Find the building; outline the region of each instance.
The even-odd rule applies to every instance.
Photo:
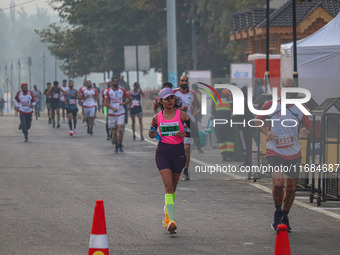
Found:
[[[233,30],[230,36],[230,41],[241,41],[246,44],[245,51],[245,60],[247,63],[249,54],[260,53],[265,53],[266,45],[266,7],[255,7],[248,10],[240,12],[233,15]],[[306,1],[301,4],[296,4],[297,40],[302,39],[314,33],[334,18],[340,11],[340,0],[312,0],[311,2]],[[292,26],[293,22],[292,7],[292,0],[273,0],[270,5],[270,54],[280,54],[280,44],[292,41],[293,37],[293,31]]]

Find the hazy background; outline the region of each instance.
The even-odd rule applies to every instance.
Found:
[[[0,97],[6,98],[6,94],[12,91],[11,84],[13,84],[13,95],[20,87],[20,83],[25,82],[29,83],[29,74],[28,59],[30,56],[32,61],[31,70],[31,88],[35,83],[41,91],[46,87],[46,83],[56,80],[60,83],[64,79],[68,79],[57,66],[61,63],[50,54],[46,43],[42,43],[38,35],[36,35],[35,30],[41,30],[48,27],[51,23],[59,23],[60,20],[57,13],[48,4],[49,0],[0,0],[0,31],[1,35],[0,40]],[[159,74],[151,70],[147,76],[140,72],[140,82],[143,88],[150,88],[160,86],[161,80]],[[86,77],[97,83],[104,82],[104,74],[91,74]],[[74,80],[77,88],[81,86],[85,77],[80,77]],[[136,81],[136,72],[130,72],[130,85]],[[43,67],[44,65],[43,58],[45,54],[45,84],[43,84]],[[11,2],[14,2],[15,7],[11,9]]]

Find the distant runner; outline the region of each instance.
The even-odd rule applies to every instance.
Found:
[[[29,130],[31,126],[33,110],[33,106],[35,105],[35,100],[33,95],[31,91],[28,91],[28,87],[27,83],[22,83],[21,86],[22,90],[18,92],[15,98],[18,103],[19,103],[18,107],[19,113],[20,111],[20,116],[22,131],[24,135],[25,139],[25,142],[28,142],[28,130]]]
[[[67,113],[68,122],[70,131],[69,134],[71,136],[76,135],[77,116],[78,110],[77,104],[77,100],[79,97],[78,92],[75,88],[74,90],[74,84],[73,80],[70,80],[69,83],[69,88],[66,93],[65,96],[65,106]],[[73,121],[73,128],[72,125],[72,119]]]

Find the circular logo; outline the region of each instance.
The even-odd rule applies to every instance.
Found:
[[[94,255],[106,255],[104,253],[100,251],[97,251],[92,254]]]

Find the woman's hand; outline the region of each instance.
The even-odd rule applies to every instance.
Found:
[[[149,136],[150,138],[154,138],[156,135],[156,131],[154,130],[149,130]]]
[[[186,133],[184,132],[180,132],[180,131],[176,133],[175,136],[177,136],[182,137],[180,138],[186,137]]]
[[[273,131],[268,131],[266,134],[267,137],[269,141],[270,141],[274,140],[276,136],[275,133],[271,132]]]

